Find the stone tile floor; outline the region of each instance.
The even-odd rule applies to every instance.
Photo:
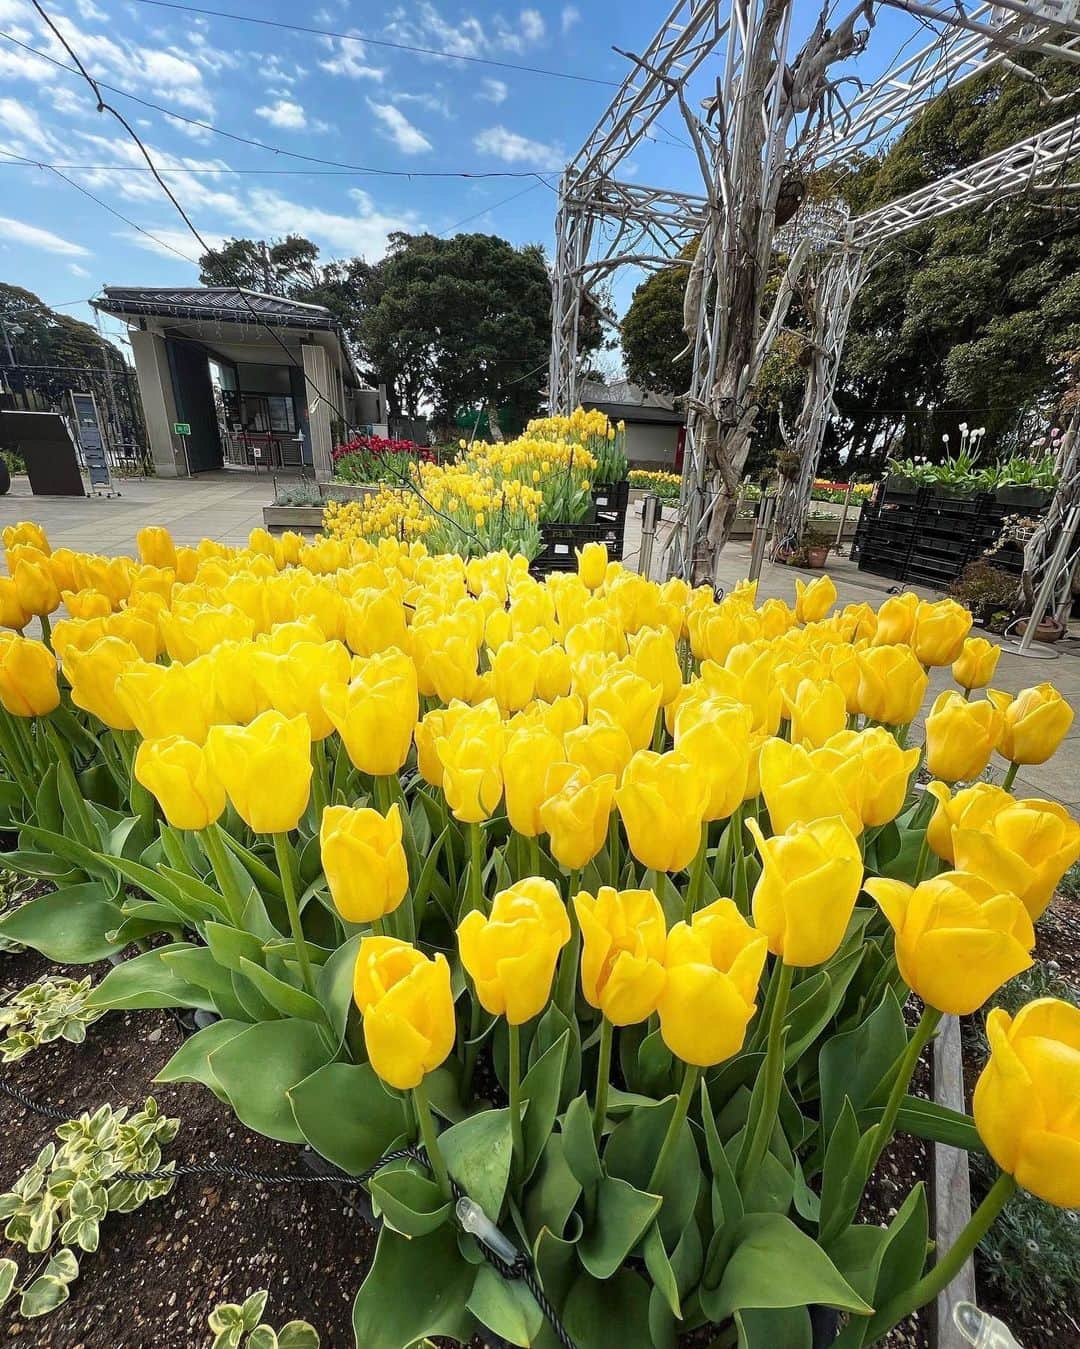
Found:
[[[231,545],[243,545],[252,529],[262,525],[262,508],[274,499],[271,476],[240,471],[223,471],[186,479],[118,480],[119,498],[33,497],[26,478],[14,478],[10,493],[0,498],[0,526],[31,518],[45,527],[54,545],[107,554],[134,553],[136,530],[147,524],[166,524],[179,544],[193,545],[206,536]],[[1071,637],[1058,644],[1058,659],[1035,660],[1003,651],[994,685],[1011,692],[1047,680],[1054,683],[1075,708],[1080,708],[1080,637]],[[1080,813],[1080,717],[1056,756],[1046,765],[1026,767],[1017,778],[1019,794],[1057,799]],[[847,557],[833,556],[828,564],[842,603],[866,601],[877,608],[890,592],[892,581],[860,572]],[[759,597],[793,598],[795,577],[813,574],[785,566],[766,563],[759,580]],[[748,543],[733,542],[725,549],[716,582],[727,590],[746,575],[751,554]],[[641,538],[639,509],[632,504],[627,519],[624,560],[628,567],[637,567]],[[933,671],[927,707],[935,694],[951,685],[948,669]],[[659,534],[653,551],[653,575],[662,576],[664,533]],[[912,743],[918,743],[922,736],[921,720],[912,729]],[[914,587],[927,598],[938,597],[930,588]],[[995,774],[1000,779],[1004,767],[996,762]]]

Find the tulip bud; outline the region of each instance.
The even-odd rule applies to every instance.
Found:
[[[542,649],[538,654],[536,685],[536,696],[547,702],[552,702],[569,694],[571,686],[571,673],[569,659],[561,646],[552,644]]]
[[[891,597],[882,604],[877,613],[877,626],[871,641],[874,646],[907,644],[914,631],[916,615],[920,600],[916,592],[908,591],[896,596]]]
[[[746,821],[761,856],[763,871],[754,891],[752,903],[755,926],[766,934],[769,950],[788,965],[802,967],[822,964],[834,954],[842,941],[862,883],[863,865],[859,844],[842,819],[834,817],[797,825],[766,840],[755,819]]]
[[[415,667],[411,659],[399,650],[392,648],[354,663],[354,678],[348,685],[328,684],[321,690],[322,705],[331,722],[341,736],[351,761],[360,771],[376,776],[389,776],[398,772],[408,756],[419,711],[419,699]]]
[[[4,631],[0,633],[0,704],[10,714],[25,718],[47,715],[59,705],[56,659],[52,652],[39,641],[24,638]]]
[[[47,617],[59,607],[60,597],[47,557],[40,555],[40,560],[33,561],[28,558],[20,558],[14,567],[13,576],[16,594],[20,605],[29,614]]]
[[[773,829],[780,835],[795,825],[839,816],[854,835],[861,833],[863,825],[862,814],[863,764],[857,755],[831,750],[808,751],[801,746],[773,738],[764,742],[759,759],[760,788],[764,797]]]
[[[518,728],[508,737],[502,767],[508,820],[512,828],[523,837],[534,838],[544,831],[539,811],[546,797],[546,776],[550,767],[565,760],[562,741],[542,726]]]
[[[934,602],[922,601],[916,610],[914,628],[909,642],[917,658],[925,666],[951,665],[960,655],[973,621],[971,613],[953,599],[946,599]]]
[[[63,670],[71,682],[72,701],[79,707],[91,713],[114,730],[126,731],[135,730],[135,724],[117,694],[117,681],[120,674],[141,664],[140,654],[132,644],[118,637],[104,636],[85,651],[70,647],[63,661]]]
[[[511,640],[500,646],[496,652],[490,654],[490,662],[495,698],[504,713],[516,712],[527,705],[534,698],[539,671],[539,658],[537,652],[525,642],[518,640]]]
[[[207,736],[207,751],[212,769],[223,783],[229,798],[240,816],[255,833],[287,833],[296,827],[308,804],[312,772],[310,727],[304,717],[287,718],[277,711],[267,710],[246,726],[213,726]]]
[[[957,868],[977,875],[997,889],[1015,893],[1027,909],[1032,921],[1036,921],[1047,908],[1062,877],[1080,855],[1080,826],[1059,803],[1034,799],[1014,801],[1010,799],[980,824],[966,819],[951,831],[951,841]]]
[[[320,848],[323,868],[335,906],[345,920],[352,923],[371,923],[396,910],[406,895],[409,883],[407,859],[402,843],[403,829],[399,806],[394,802],[385,816],[373,809],[330,805],[324,809],[320,826]]]
[[[961,652],[952,665],[952,676],[958,685],[968,691],[988,685],[993,677],[1001,654],[1002,647],[981,637],[968,637],[964,642]]]
[[[0,627],[21,633],[29,620],[30,616],[21,602],[13,579],[9,577],[0,577]]]
[[[791,724],[791,742],[813,748],[821,746],[834,734],[846,728],[847,704],[843,689],[839,684],[828,680],[803,679],[798,684],[794,696],[784,695]]]
[[[667,936],[665,913],[652,890],[620,890],[601,886],[595,897],[582,891],[573,900],[582,934],[581,983],[585,1000],[617,1027],[643,1022],[654,1012],[665,982],[664,966]]]
[[[1010,793],[993,784],[978,782],[951,795],[948,787],[943,783],[934,781],[927,784],[927,792],[937,800],[938,804],[927,828],[927,842],[935,854],[944,861],[954,865],[953,830],[959,828],[980,830],[986,827],[996,813],[1013,805],[1014,800]]]
[[[436,741],[436,751],[442,765],[444,794],[455,818],[464,823],[478,823],[491,817],[497,808],[503,793],[502,761],[505,749],[505,732],[496,704],[490,699],[464,713],[452,722],[445,737]]]
[[[913,887],[900,881],[876,877],[868,880],[865,889],[878,903],[895,932],[895,952],[899,970],[906,983],[925,1003],[941,1012],[966,1015],[976,1010],[1003,984],[1033,963],[1030,955],[1035,939],[1030,917],[1015,894],[1000,891],[977,875],[951,870]]]
[[[1013,1018],[1003,1008],[992,1009],[986,1020],[986,1032],[991,1055],[976,1085],[973,1098],[973,1114],[978,1133],[994,1161],[1026,1190],[1049,1203],[1068,1209],[1080,1208],[1080,1118],[1076,1110],[1077,1079],[1080,1068],[1080,1009],[1053,997],[1028,1002]]]
[[[138,782],[154,795],[171,827],[195,830],[206,828],[220,817],[226,805],[225,788],[212,769],[205,748],[177,736],[141,741],[134,762],[134,774]]]
[[[678,695],[683,686],[683,677],[674,635],[669,628],[642,628],[629,638],[630,660],[635,672],[652,684],[661,684],[661,705],[667,708]]]
[[[361,589],[354,593],[346,603],[345,612],[346,626],[345,639],[351,650],[359,656],[366,658],[393,649],[402,652],[408,649],[408,637],[403,606],[393,593],[385,589]]]
[[[590,590],[595,590],[603,584],[606,576],[608,564],[608,553],[607,546],[600,542],[585,543],[581,549],[574,548],[578,566],[578,573],[584,585]]]
[[[700,845],[703,819],[710,799],[710,783],[700,767],[677,752],[660,754],[640,750],[628,764],[615,798],[626,832],[631,852],[643,866],[657,871],[676,872],[688,867]]]
[[[600,722],[568,730],[564,736],[565,760],[584,769],[591,780],[607,775],[613,775],[618,783],[634,752],[630,741],[622,727],[613,723]]]
[[[1005,693],[989,690],[987,696],[1004,715],[1004,725],[998,749],[1004,758],[1014,763],[1036,765],[1044,763],[1054,754],[1070,728],[1074,714],[1071,707],[1051,683],[1043,683],[1037,686],[1023,690],[1014,699]]]
[[[255,652],[255,674],[268,706],[274,707],[288,717],[303,715],[307,718],[314,742],[324,740],[333,732],[334,726],[322,702],[322,690],[328,686],[343,687],[348,683],[350,663],[347,649],[341,642],[301,642],[292,647],[287,654],[277,655],[267,651]]]
[[[1003,716],[990,700],[969,701],[954,690],[945,690],[935,700],[926,720],[926,767],[931,774],[947,782],[970,781],[983,774],[1003,729]]]
[[[458,943],[462,964],[474,982],[478,999],[491,1015],[505,1015],[510,1025],[519,1026],[540,1013],[548,1002],[558,954],[570,939],[571,929],[565,905],[552,881],[532,876],[495,895],[489,916],[472,909],[458,926]]]
[[[22,546],[31,547],[48,556],[51,550],[45,530],[35,522],[21,521],[15,524],[4,527],[2,536],[4,548],[9,550]]]
[[[835,773],[847,784],[852,781],[846,777],[848,758],[858,759],[861,769],[858,787],[845,787],[857,801],[864,827],[876,828],[895,819],[902,809],[907,796],[909,782],[919,760],[919,748],[901,749],[894,736],[882,727],[871,727],[861,731],[840,731],[826,742],[822,749],[811,754],[812,761],[823,766],[831,764]]]
[[[354,1000],[362,1015],[365,1044],[372,1068],[385,1083],[403,1092],[419,1085],[425,1076],[441,1065],[452,1051],[456,1032],[454,1004],[449,965],[441,953],[430,959],[407,942],[388,937],[370,936],[360,942],[354,974]]]
[[[150,566],[175,570],[177,563],[176,549],[169,530],[160,526],[148,526],[140,529],[136,536],[136,544],[140,562]]]
[[[746,1028],[755,1011],[755,1000],[766,956],[767,938],[748,924],[731,899],[722,898],[695,913],[690,923],[679,922],[668,935],[665,959],[666,979],[658,1003],[661,1037],[670,1051],[684,1062],[708,1068],[733,1056],[743,1047]]]
[[[662,693],[661,686],[630,672],[608,673],[597,683],[588,700],[588,721],[593,724],[607,723],[621,726],[636,751],[646,748],[652,740]]]
[[[548,771],[545,783],[545,799],[540,809],[541,822],[549,837],[549,848],[556,861],[569,870],[581,869],[599,853],[605,842],[616,789],[616,781],[614,775],[605,775],[592,780],[583,769],[569,763],[553,765]]]
[[[822,620],[835,603],[837,598],[837,590],[829,575],[821,575],[808,584],[798,579],[795,583],[797,596],[795,610],[797,622],[804,624]]]
[[[872,720],[895,726],[908,725],[919,712],[928,683],[928,677],[910,646],[876,645],[859,654],[860,676],[858,699],[862,712]]]
[[[64,590],[61,596],[63,604],[72,618],[82,620],[109,616],[113,611],[111,601],[107,595],[97,590],[82,590],[76,591]]]
[[[675,749],[680,756],[695,765],[707,783],[708,794],[703,817],[705,821],[728,818],[744,799],[749,768],[752,713],[744,704],[719,696],[685,703],[678,711],[675,721]]]

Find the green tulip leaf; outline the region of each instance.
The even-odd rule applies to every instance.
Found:
[[[681,1320],[682,1312],[678,1284],[657,1226],[654,1224],[649,1227],[642,1244],[642,1254],[648,1271],[656,1290],[660,1293],[674,1317]]]
[[[85,873],[87,877],[99,879],[106,882],[115,881],[115,871],[111,857],[104,857],[85,841],[80,841],[61,832],[55,832],[26,824],[20,832],[20,846],[25,838]],[[66,805],[65,812],[69,813]]]
[[[581,1089],[582,1052],[580,1029],[576,1018],[571,1019],[552,1001],[537,1023],[529,1053],[530,1070],[547,1051],[560,1040],[564,1033],[569,1032],[567,1054],[559,1100],[559,1110],[565,1110]]]
[[[189,943],[174,943],[145,952],[113,968],[93,991],[87,1001],[89,1006],[122,1010],[178,1007],[216,1011],[214,1001],[206,989],[183,978],[171,969],[166,958],[175,952],[199,950]]]
[[[641,1276],[627,1268],[621,1268],[611,1279],[599,1281],[585,1274],[580,1275],[569,1290],[562,1312],[563,1324],[579,1349],[609,1349],[616,1344],[621,1349],[652,1349],[648,1318],[649,1286]]]
[[[120,951],[125,943],[109,937],[124,921],[124,912],[99,881],[65,887],[30,900],[5,915],[0,922],[0,935],[30,947],[55,962],[69,964],[84,964],[96,962]]]
[[[466,1305],[475,1281],[475,1269],[459,1255],[454,1227],[446,1223],[428,1235],[409,1240],[386,1227],[380,1232],[375,1259],[356,1297],[353,1309],[353,1327],[356,1344],[364,1349],[403,1349],[429,1337],[444,1336],[464,1343],[473,1334],[476,1322]]]
[[[905,1096],[898,1113],[896,1126],[898,1131],[908,1133],[928,1141],[939,1142],[970,1152],[984,1152],[985,1148],[971,1116],[919,1097]],[[860,1122],[864,1127],[880,1118],[882,1112],[879,1108],[860,1113]]]
[[[874,1227],[871,1231],[880,1232],[882,1239],[876,1243],[867,1274],[867,1284],[872,1290],[863,1295],[878,1308],[885,1308],[894,1296],[914,1285],[921,1276],[926,1262],[928,1247],[928,1215],[925,1186],[920,1182],[913,1189],[885,1231]],[[888,1325],[872,1317],[852,1321],[845,1329],[838,1343],[845,1349],[857,1349],[864,1344],[872,1344]],[[851,1234],[864,1229],[852,1228],[835,1243],[837,1254],[829,1253],[839,1266],[844,1255],[843,1242],[851,1239]]]
[[[710,1319],[721,1321],[746,1308],[792,1308],[820,1304],[865,1316],[873,1309],[858,1295],[815,1241],[800,1230],[787,1218],[775,1213],[746,1214],[737,1225],[732,1253],[723,1271],[715,1296],[703,1300],[703,1307]]]
[[[387,1152],[398,1146],[409,1130],[403,1100],[385,1089],[369,1064],[330,1062],[290,1088],[288,1093],[296,1123],[308,1143],[322,1156],[351,1174],[360,1174]]]
[[[213,1001],[216,1009],[221,1015],[240,1020],[246,1019],[242,1008],[235,997],[229,970],[217,962],[209,948],[203,945],[190,949],[176,950],[163,957],[164,962],[178,978],[205,989]]]
[[[211,952],[218,963],[231,971],[241,972],[241,959],[246,959],[260,965],[265,965],[266,961],[262,940],[252,934],[224,923],[210,922],[205,925],[204,935]]]
[[[353,1005],[353,981],[357,952],[363,935],[357,933],[336,948],[319,970],[316,981],[316,992],[339,1046],[344,1038],[350,1012]]]
[[[567,1222],[582,1191],[582,1187],[567,1164],[564,1149],[564,1137],[560,1134],[551,1134],[543,1151],[526,1192],[524,1203],[524,1220],[530,1238],[535,1239],[544,1226],[557,1236],[562,1237]]]
[[[568,1030],[537,1059],[522,1081],[521,1094],[527,1106],[523,1120],[523,1134],[525,1155],[523,1177],[526,1182],[532,1174],[541,1154],[551,1135],[557,1113],[570,1039]]]
[[[509,1177],[512,1151],[509,1110],[505,1109],[485,1111],[462,1120],[440,1135],[439,1142],[450,1174],[463,1191],[478,1204],[493,1222],[498,1222]]]
[[[323,1006],[317,999],[301,989],[272,974],[260,965],[241,956],[239,971],[281,1015],[310,1021],[322,1026],[327,1026],[328,1022]]]
[[[326,1063],[330,1054],[317,1027],[306,1021],[290,1019],[256,1024],[224,1043],[208,1056],[209,1066],[242,1122],[261,1133],[284,1142],[300,1143],[305,1139],[294,1117],[288,1092]]]
[[[581,1188],[590,1193],[602,1177],[603,1172],[593,1132],[592,1114],[587,1097],[584,1093],[572,1101],[562,1120],[563,1154],[567,1167]]]
[[[467,1303],[468,1308],[482,1325],[511,1344],[527,1349],[536,1343],[545,1325],[544,1316],[531,1294],[519,1280],[506,1280],[485,1262],[477,1269],[474,1284]]]
[[[426,1236],[448,1221],[453,1201],[444,1197],[437,1183],[426,1171],[421,1173],[413,1163],[401,1162],[383,1168],[368,1183],[373,1202],[391,1228],[410,1238]]]
[[[785,1067],[790,1068],[817,1043],[822,1032],[836,1015],[849,985],[856,974],[862,959],[861,943],[857,948],[833,960],[820,972],[796,987],[793,991],[788,1019],[788,1034],[785,1053]]]
[[[608,1175],[620,1178],[636,1189],[649,1193],[652,1173],[676,1106],[676,1098],[671,1095],[651,1108],[639,1108],[618,1124],[610,1135],[604,1153],[604,1168]],[[673,1247],[689,1222],[697,1201],[701,1180],[701,1170],[696,1146],[688,1123],[684,1121],[676,1144],[673,1158],[660,1192],[664,1201],[659,1216],[660,1227],[666,1246]]]
[[[809,1313],[805,1307],[766,1309],[742,1309],[735,1314],[735,1322],[738,1333],[738,1349],[795,1349],[811,1349],[813,1336]]]
[[[597,1185],[595,1206],[591,1222],[587,1224],[578,1248],[582,1264],[596,1279],[608,1279],[623,1265],[628,1255],[638,1244],[660,1209],[662,1200],[658,1195],[644,1193],[625,1181],[613,1176],[604,1176]]]
[[[833,1036],[822,1045],[818,1057],[821,1098],[821,1116],[823,1137],[831,1135],[842,1110],[845,1098],[849,1098],[856,1114],[867,1106],[882,1103],[873,1096],[880,1083],[885,1082],[885,1096],[890,1085],[887,1075],[899,1059],[907,1045],[908,1035],[900,1006],[891,989],[886,989],[878,1005],[863,1022],[850,1031]]]
[[[209,1055],[248,1028],[250,1023],[238,1020],[228,1019],[217,1021],[197,1032],[185,1040],[179,1049],[154,1078],[155,1082],[191,1081],[200,1083],[208,1088],[221,1100],[227,1102],[227,1097],[210,1068]]]

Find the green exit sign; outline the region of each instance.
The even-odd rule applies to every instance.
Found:
[[[173,427],[174,434],[185,437],[189,436],[191,432],[190,424],[186,422],[174,422]]]

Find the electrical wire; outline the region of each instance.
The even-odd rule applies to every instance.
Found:
[[[350,33],[280,21],[257,16],[180,4],[172,0],[136,0],[140,3],[190,14],[213,17],[357,43],[474,64],[484,65],[519,72],[611,87],[619,87],[620,82],[604,78],[453,52],[445,50],[368,37],[354,32]]]
[[[128,92],[103,80],[91,80],[95,91],[105,90],[175,120],[233,141],[277,155],[328,167],[346,170],[364,176],[416,179],[533,179],[547,183],[541,171],[509,170],[462,170],[454,171],[375,168],[303,153],[228,131],[211,123],[190,117],[163,105]],[[68,73],[92,79],[79,62],[76,69],[5,31],[0,30],[0,37]],[[75,59],[69,44],[61,38],[62,45]],[[52,29],[60,38],[59,30]]]

